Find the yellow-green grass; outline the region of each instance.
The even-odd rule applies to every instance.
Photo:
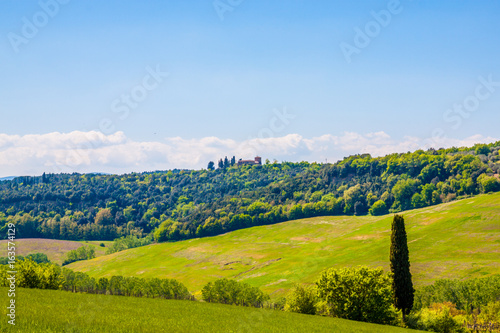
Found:
[[[240,230],[218,236],[171,243],[155,244],[71,264],[69,268],[85,272],[94,277],[110,277],[114,275],[147,277],[174,278],[182,282],[199,298],[201,288],[208,282],[223,277],[236,279],[260,287],[274,299],[284,295],[296,283],[313,283],[324,268],[364,265],[389,269],[390,230],[393,215],[386,215],[377,217],[369,216],[356,217],[350,216],[310,218]],[[429,284],[438,278],[453,278],[464,279],[500,273],[500,192],[461,200],[426,208],[404,212],[413,280],[416,286]]]
[[[74,250],[82,246],[90,246],[94,247],[96,256],[97,257],[105,255],[106,248],[113,243],[109,241],[71,241],[35,238],[31,239],[14,239],[16,255],[24,256],[38,252],[46,254],[49,259],[53,262],[60,264],[63,262],[66,253],[71,250]],[[0,247],[1,251],[0,256],[7,256],[7,244],[8,240],[0,240]],[[106,247],[101,247],[100,243],[104,243]]]
[[[229,332],[299,332],[417,332],[396,327],[371,324],[341,319],[290,313],[280,311],[187,301],[139,298],[104,295],[76,294],[62,291],[27,289],[18,289],[16,293],[16,317],[15,326],[8,324],[7,309],[8,297],[6,288],[0,288],[1,310],[0,332],[40,333],[47,332],[98,332],[102,333],[113,332],[188,332],[192,333]]]

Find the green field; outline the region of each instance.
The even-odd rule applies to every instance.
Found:
[[[282,296],[297,282],[313,283],[324,268],[363,265],[375,267],[381,266],[388,270],[390,228],[392,215],[378,217],[366,216],[359,217],[345,216],[311,218],[240,230],[214,237],[150,245],[71,264],[67,267],[79,271],[83,271],[94,277],[110,277],[114,275],[149,277],[175,278],[185,284],[198,298],[202,286],[208,282],[223,277],[232,278],[260,287],[274,298]],[[484,276],[500,272],[500,192],[461,200],[426,208],[404,212],[414,284],[418,286],[432,283],[436,278],[457,278],[461,279]]]
[[[23,256],[39,252],[46,254],[50,261],[58,264],[62,264],[66,252],[73,250],[85,245],[94,247],[96,258],[105,254],[106,248],[113,243],[109,241],[79,241],[81,242],[73,241],[59,240],[34,238],[35,239],[17,239],[13,242],[16,244],[16,254]],[[1,256],[6,256],[7,240],[0,240],[0,247],[4,253]],[[104,243],[106,247],[98,246],[102,243]]]
[[[16,326],[7,323],[6,306],[2,306],[2,319],[0,323],[0,331],[5,332],[41,333],[46,332],[179,332],[264,332],[268,333],[279,332],[417,332],[396,327],[377,325],[346,320],[263,309],[259,309],[188,301],[136,298],[130,297],[81,294],[60,291],[29,289],[18,289],[16,297]],[[3,305],[8,303],[7,288],[0,288],[0,300]]]

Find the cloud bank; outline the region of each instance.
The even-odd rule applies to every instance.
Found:
[[[216,162],[222,157],[252,158],[257,155],[273,160],[286,161],[335,162],[350,154],[369,153],[373,156],[382,156],[390,153],[411,151],[433,147],[470,146],[477,143],[497,142],[498,138],[476,135],[463,139],[442,138],[434,140],[411,137],[406,137],[401,140],[395,140],[383,131],[364,134],[346,132],[338,136],[329,134],[310,138],[306,138],[298,134],[291,134],[280,137],[258,138],[239,141],[214,137],[206,137],[199,139],[187,139],[179,137],[166,138],[161,141],[151,141],[139,142],[130,139],[122,132],[106,135],[96,131],[85,132],[76,131],[68,133],[57,132],[45,134],[15,135],[0,134],[0,177],[28,175],[39,175],[43,173],[75,172],[84,173],[90,172],[121,173],[163,170],[177,168],[196,169],[205,168],[209,160]]]

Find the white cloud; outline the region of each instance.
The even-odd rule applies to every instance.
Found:
[[[429,141],[433,147],[470,146],[476,143],[495,142],[497,138],[476,135],[463,139],[444,138],[436,141],[430,141],[415,137],[406,137],[401,140],[392,139],[386,132],[361,134],[353,132],[347,132],[337,136],[329,134],[311,138],[305,138],[297,133],[284,136],[259,139],[251,139],[240,142],[234,140],[209,137],[198,139],[186,139],[179,137],[168,138],[157,142],[139,142],[128,139],[122,131],[107,135],[95,131],[85,132],[75,131],[68,133],[57,133],[21,135],[0,134],[0,176],[21,175],[39,175],[44,172],[56,173],[61,172],[97,172],[120,173],[184,168],[195,169],[204,168],[210,160],[215,162],[222,157],[251,158],[256,155],[280,161],[299,161],[303,160],[323,162],[327,160],[333,162],[351,154],[369,153],[373,156],[380,156],[396,152],[403,152],[429,148]]]

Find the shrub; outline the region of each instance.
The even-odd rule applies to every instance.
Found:
[[[315,304],[317,300],[317,292],[314,287],[304,287],[297,284],[288,295],[285,302],[284,311],[301,313],[305,314],[309,314],[313,315],[316,314],[316,308]]]
[[[478,318],[482,322],[487,324],[489,323],[493,323],[500,324],[500,301],[495,301],[497,302],[489,302],[487,306],[483,307],[481,312]]]
[[[457,333],[466,332],[466,330],[459,321],[453,318],[453,314],[460,314],[456,309],[454,304],[447,302],[449,303],[435,303],[429,308],[425,308],[409,315],[407,322],[408,327],[415,329],[446,333]]]

